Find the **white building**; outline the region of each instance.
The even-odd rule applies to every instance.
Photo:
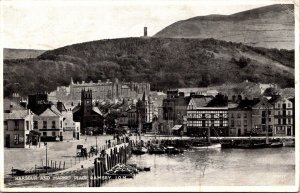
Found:
[[[273,104],[274,110],[274,135],[281,136],[291,136],[295,135],[294,130],[294,105],[292,100],[290,99],[285,98],[281,97],[277,97],[276,99],[271,99],[269,103]]]
[[[29,135],[33,128],[33,113],[29,110],[23,109],[25,110],[13,110],[9,112],[5,112],[4,115],[4,132],[5,142],[4,146],[9,148],[13,147],[20,148],[26,148],[30,147],[31,141],[31,139]]]
[[[41,140],[48,141],[54,141],[63,140],[63,125],[64,119],[62,113],[57,109],[55,105],[53,105],[49,108],[48,108],[42,113],[38,116],[39,115],[34,115],[33,120],[34,120],[33,129],[41,133]]]

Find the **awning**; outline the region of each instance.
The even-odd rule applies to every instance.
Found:
[[[178,130],[183,126],[181,125],[176,125],[171,129],[174,130]]]

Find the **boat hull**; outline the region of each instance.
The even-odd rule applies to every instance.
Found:
[[[213,144],[209,145],[197,146],[192,146],[193,149],[208,149],[206,148],[211,149],[220,148],[223,146],[220,144]]]

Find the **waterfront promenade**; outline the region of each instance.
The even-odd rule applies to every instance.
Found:
[[[74,140],[59,142],[47,142],[48,148],[47,156],[49,160],[65,162],[65,168],[69,168],[78,163],[80,158],[76,157],[77,149],[77,145],[83,145],[89,151],[91,146],[95,146],[97,140],[97,146],[102,146],[106,144],[105,141],[110,140],[113,144],[113,136],[109,135],[98,136],[96,141],[96,136],[86,136],[82,135],[80,140]],[[4,164],[5,162],[4,174],[6,175],[11,173],[11,169],[14,168],[22,169],[23,168],[28,169],[32,169],[36,166],[42,166],[42,161],[45,166],[46,152],[46,148],[42,142],[40,147],[33,146],[29,149],[17,148],[4,148]],[[16,160],[16,157],[21,158]]]

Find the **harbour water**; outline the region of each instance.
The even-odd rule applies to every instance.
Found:
[[[154,155],[146,154],[137,156],[133,155],[128,163],[133,163],[139,166],[150,166],[152,171],[146,172],[141,172],[132,179],[123,179],[111,180],[103,185],[107,187],[161,187],[196,186],[271,186],[278,185],[282,186],[295,184],[295,148],[281,148],[249,149],[192,149],[178,155]]]

